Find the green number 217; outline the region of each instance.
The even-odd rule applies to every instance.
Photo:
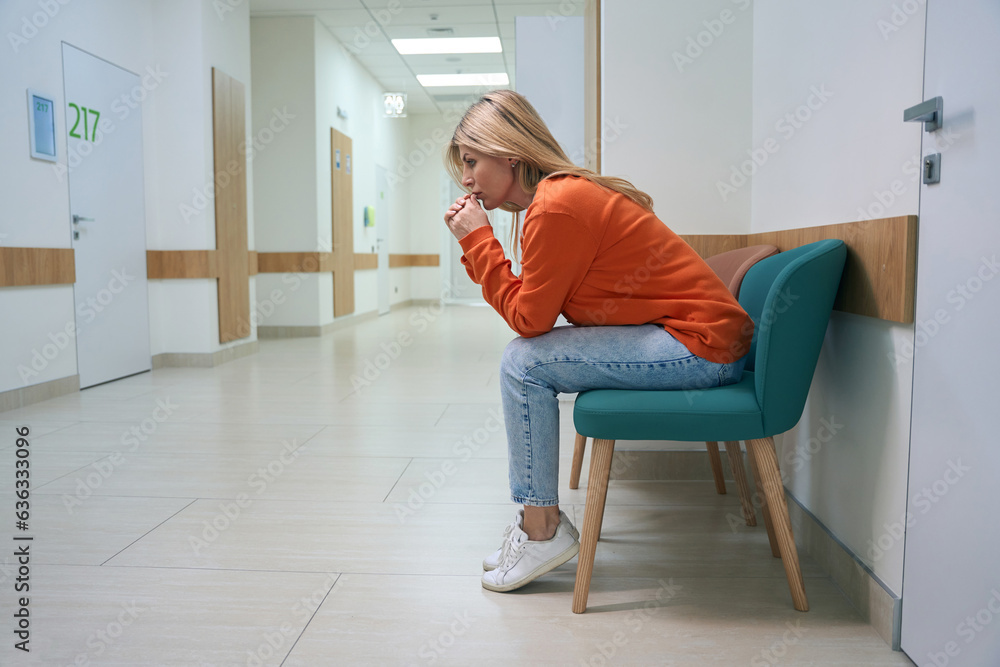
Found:
[[[79,106],[70,102],[68,106],[75,110],[76,114],[76,118],[72,128],[69,133],[69,137],[80,138],[86,141],[95,141],[98,122],[100,115],[99,111]],[[77,133],[77,129],[80,125],[81,117],[83,121],[83,136]],[[93,116],[92,125],[89,121],[89,116]]]

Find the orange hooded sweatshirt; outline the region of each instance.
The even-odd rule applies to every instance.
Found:
[[[490,227],[477,228],[461,239],[462,262],[473,281],[482,286],[485,299],[519,336],[532,337],[551,331],[560,313],[573,325],[615,325],[660,324],[695,355],[717,363],[729,363],[742,357],[749,349],[754,324],[723,283],[689,245],[652,214],[623,195],[579,176],[561,176],[541,181],[523,222],[522,275],[516,277]]]

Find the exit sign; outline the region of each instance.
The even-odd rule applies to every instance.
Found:
[[[407,117],[406,108],[407,95],[404,93],[384,93],[384,99],[385,117]]]

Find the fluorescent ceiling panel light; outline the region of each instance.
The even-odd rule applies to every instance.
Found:
[[[461,74],[429,74],[417,75],[417,79],[422,86],[427,87],[470,86],[504,86],[509,84],[509,79],[506,73],[463,73]]]
[[[409,39],[392,39],[392,44],[401,55],[457,54],[482,53],[499,53],[503,51],[499,37],[479,37],[477,38],[431,38]]]

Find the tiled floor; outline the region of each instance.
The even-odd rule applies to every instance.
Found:
[[[30,593],[31,654],[12,649],[15,566],[11,548],[2,546],[0,562],[0,665],[514,665],[910,665],[905,656],[891,651],[808,557],[802,560],[811,612],[794,612],[780,561],[770,557],[764,528],[730,528],[725,514],[738,511],[736,494],[717,496],[710,482],[612,482],[587,614],[570,613],[575,560],[518,592],[498,595],[480,588],[481,558],[496,548],[513,511],[506,489],[506,452],[496,379],[500,354],[513,333],[487,308],[452,307],[437,316],[405,308],[318,339],[262,340],[259,353],[212,369],[161,369],[0,415],[2,544],[12,545],[15,426],[30,425],[32,479]],[[586,489],[569,492],[566,481],[572,444],[571,402],[563,409],[563,508],[580,525]],[[412,344],[396,347],[400,332],[410,333]]]

